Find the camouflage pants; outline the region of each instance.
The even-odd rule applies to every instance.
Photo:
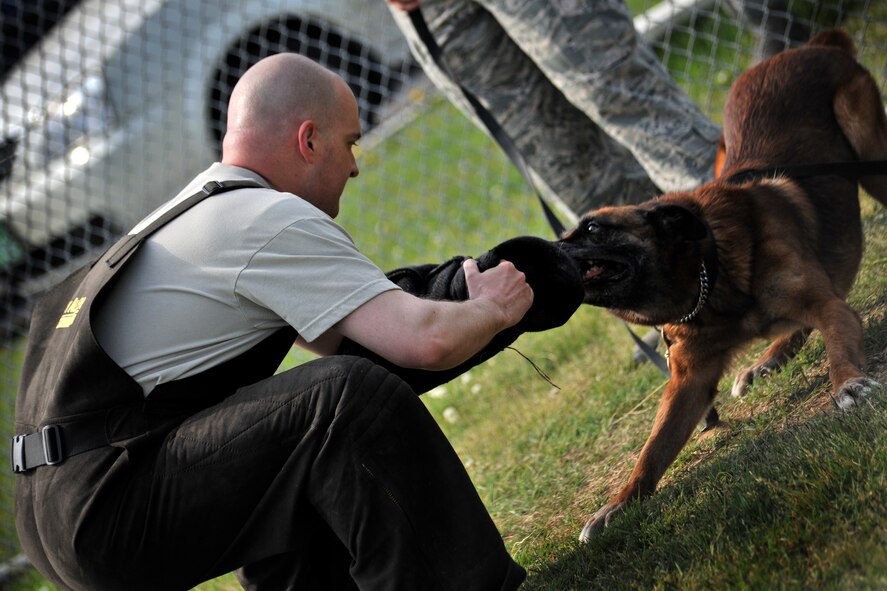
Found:
[[[711,178],[720,128],[710,121],[671,78],[651,49],[637,33],[623,0],[423,0],[422,10],[429,27],[443,51],[445,62],[456,81],[438,69],[419,39],[407,15],[392,8],[395,19],[409,41],[412,51],[433,83],[445,93],[452,102],[481,126],[457,85],[470,90],[493,115],[523,155],[547,201],[572,219],[590,209],[609,204],[640,202],[664,191],[687,190]]]

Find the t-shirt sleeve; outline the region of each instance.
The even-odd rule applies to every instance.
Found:
[[[385,276],[384,272],[357,249],[349,235],[333,221],[318,217],[303,219],[287,226],[254,255],[238,277],[236,289],[238,296],[271,310],[296,329],[305,341],[312,341],[365,302],[386,291],[400,288]]]

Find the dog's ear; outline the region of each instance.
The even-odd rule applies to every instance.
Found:
[[[672,204],[663,204],[655,207],[647,212],[647,220],[667,236],[687,241],[696,241],[705,238],[708,232],[707,227],[701,219],[687,208]]]

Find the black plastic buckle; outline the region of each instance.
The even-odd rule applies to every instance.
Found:
[[[44,426],[41,430],[41,435],[43,446],[44,457],[46,465],[54,465],[58,464],[64,460],[64,453],[62,442],[61,430],[59,426],[54,424]]]
[[[24,447],[25,435],[18,435],[13,437],[12,444],[11,458],[13,471],[15,473],[20,473],[26,471],[24,456]]]
[[[213,180],[206,183],[202,188],[202,192],[209,196],[224,186],[220,181]]]

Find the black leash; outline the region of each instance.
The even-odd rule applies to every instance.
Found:
[[[626,329],[634,341],[636,345],[645,356],[668,378],[670,378],[670,371],[667,359],[656,351],[656,349],[647,344],[642,338],[638,336],[626,322],[622,321]]]
[[[557,237],[561,235],[566,229],[543,198],[531,175],[524,159],[511,138],[502,128],[491,113],[479,102],[475,95],[458,82],[446,66],[443,59],[443,53],[427,26],[419,7],[409,12],[410,19],[420,39],[425,46],[436,65],[450,77],[457,85],[491,135],[518,169],[526,181],[535,191],[548,222]]]
[[[529,171],[525,161],[512,140],[491,114],[470,91],[460,84],[445,65],[442,50],[428,28],[420,8],[410,11],[409,16],[419,38],[438,68],[447,73],[460,90],[490,134],[512,161],[535,192],[548,222],[557,237],[561,236],[566,229],[543,198]],[[668,377],[670,373],[665,358],[641,339],[627,324],[622,322],[643,354]]]
[[[832,162],[820,163],[785,165],[759,169],[742,169],[726,178],[724,182],[738,184],[759,179],[783,176],[794,178],[805,178],[832,175],[845,177],[857,181],[860,177],[887,175],[887,160],[876,160],[874,161]]]

